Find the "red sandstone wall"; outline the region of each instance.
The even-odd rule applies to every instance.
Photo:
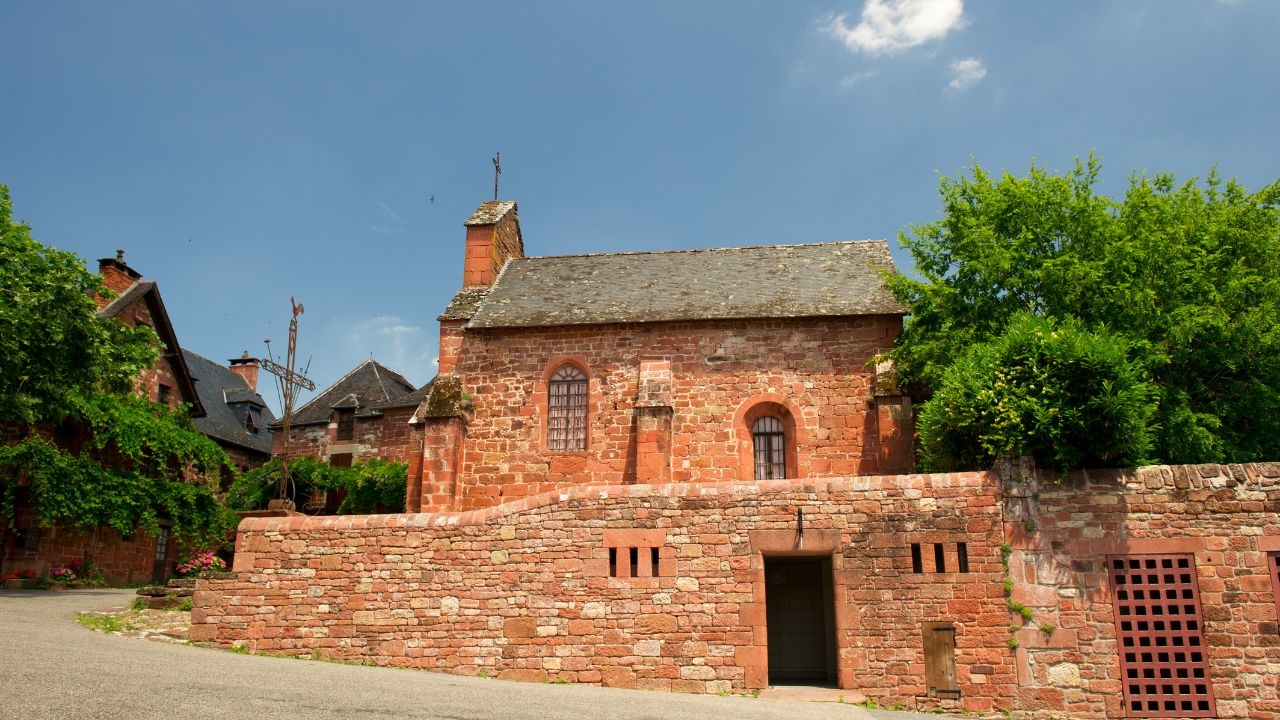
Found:
[[[1037,484],[1009,486],[1008,530],[1014,549],[1010,568],[1015,600],[1033,608],[1036,621],[1057,626],[1050,636],[1030,627],[1018,632],[1019,703],[1024,709],[1067,710],[1072,717],[1125,717],[1112,597],[1105,562],[1108,555],[1191,553],[1195,558],[1213,688],[1219,717],[1246,717],[1270,720],[1280,717],[1280,634],[1277,630],[1277,601],[1267,569],[1267,551],[1280,551],[1280,462],[1255,465],[1152,467],[1131,471],[1094,471],[1075,473],[1061,482],[1041,471]]]
[[[474,396],[475,413],[468,423],[457,503],[452,509],[471,509],[576,484],[623,484],[636,482],[635,405],[641,357],[663,358],[671,362],[670,480],[677,482],[734,480],[751,478],[750,431],[742,415],[755,401],[771,401],[786,407],[795,419],[795,463],[799,478],[879,473],[877,417],[867,362],[877,352],[890,348],[902,325],[897,315],[854,318],[546,328],[467,332],[459,355],[458,368],[465,390]],[[547,377],[565,361],[576,362],[589,377],[589,436],[587,452],[550,452],[546,451]]]
[[[308,653],[456,672],[699,692],[755,688],[768,681],[763,557],[811,552],[833,558],[840,686],[884,702],[926,708],[921,623],[950,620],[957,629],[957,675],[965,710],[1009,709],[1030,717],[1123,717],[1118,649],[1105,562],[1107,555],[1188,552],[1196,559],[1208,656],[1219,717],[1280,718],[1280,634],[1266,554],[1280,550],[1280,463],[1239,466],[1158,467],[1078,474],[1057,485],[1046,476],[1006,485],[1003,502],[993,473],[875,477],[788,482],[582,487],[469,513],[250,520],[241,525],[235,577],[202,584],[191,636],[271,652]],[[607,569],[609,544],[661,546],[657,577],[610,578]],[[933,573],[911,572],[910,543],[946,543],[948,568],[955,568],[954,542],[967,542],[971,573]],[[999,545],[1007,537],[1012,543],[1009,571],[1014,600],[1034,609],[1034,622],[1013,633],[1020,647],[1010,650],[1011,627],[1023,621],[1006,607]],[[806,541],[797,545],[795,509],[804,509]],[[1040,622],[1057,626],[1051,635],[1036,628]]]
[[[107,582],[111,584],[130,584],[151,582],[156,539],[142,533],[135,534],[128,540],[123,539],[117,532],[107,527],[100,528],[95,539],[94,531],[79,531],[55,526],[39,529],[40,537],[37,549],[29,551],[17,546],[12,536],[7,534],[3,566],[0,573],[21,569],[31,569],[44,578],[53,569],[67,566],[74,561],[83,561],[92,548],[94,564],[102,571]],[[34,508],[28,504],[19,506],[16,528],[35,528]],[[169,565],[175,560],[171,544]]]
[[[529,680],[554,679],[653,689],[707,692],[763,687],[767,679],[764,555],[803,555],[832,557],[835,580],[839,680],[842,686],[888,702],[916,703],[925,692],[921,622],[947,619],[957,624],[964,708],[981,711],[1012,702],[1013,656],[1003,645],[1009,619],[1003,605],[999,548],[1003,533],[992,474],[878,477],[787,482],[579,488],[464,514],[246,520],[239,529],[234,579],[204,582],[197,595],[192,638],[244,644],[257,652],[316,653],[331,657]],[[910,542],[946,542],[954,570],[954,541],[968,541],[971,573],[911,573]],[[608,546],[660,547],[658,577],[609,578]],[[797,546],[796,508],[805,510],[805,539]]]

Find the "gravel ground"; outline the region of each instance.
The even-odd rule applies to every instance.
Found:
[[[242,720],[248,718],[319,720],[365,718],[427,718],[444,720],[608,718],[612,720],[765,720],[793,718],[799,720],[922,720],[940,715],[862,709],[848,705],[632,691],[589,686],[518,683],[425,672],[244,655],[181,644],[184,613],[156,614],[137,627],[119,634],[102,634],[75,623],[75,613],[127,607],[134,596],[130,590],[81,590],[62,593],[0,590],[0,716],[36,720],[120,719],[125,720]]]

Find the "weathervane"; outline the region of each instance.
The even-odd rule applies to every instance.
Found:
[[[316,386],[304,373],[296,371],[296,353],[298,318],[304,311],[304,307],[290,297],[292,315],[289,327],[288,345],[285,365],[281,366],[270,357],[270,339],[265,341],[268,348],[268,358],[261,362],[261,367],[276,377],[278,390],[282,400],[282,433],[283,441],[277,499],[270,502],[268,508],[274,510],[293,510],[293,504],[287,496],[290,431],[294,402],[300,389],[314,391]]]
[[[491,159],[495,169],[494,190],[494,200],[497,201],[499,197],[498,187],[499,185],[499,176],[501,175],[502,171],[500,163],[500,151]]]

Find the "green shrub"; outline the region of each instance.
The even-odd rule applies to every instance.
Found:
[[[1145,382],[1143,369],[1127,356],[1128,343],[1103,329],[1089,330],[1072,318],[1059,321],[1024,313],[1010,322],[1006,331],[992,341],[974,344],[948,368],[935,395],[922,406],[919,418],[922,467],[930,472],[989,468],[1001,455],[1032,455],[1040,467],[1063,469],[1141,465],[1146,461],[1153,442],[1151,419],[1156,409],[1153,387]]]

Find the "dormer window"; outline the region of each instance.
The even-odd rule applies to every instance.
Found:
[[[258,433],[261,421],[261,416],[260,411],[257,407],[249,406],[247,410],[245,418],[245,428],[247,432],[254,434]]]
[[[353,439],[354,433],[354,428],[355,410],[348,408],[337,409],[337,428],[335,438],[337,440],[349,440]]]

